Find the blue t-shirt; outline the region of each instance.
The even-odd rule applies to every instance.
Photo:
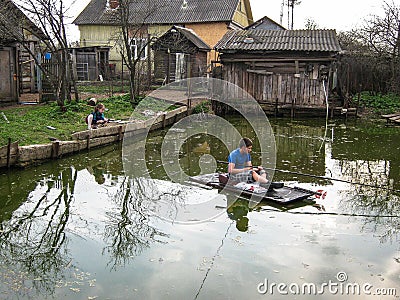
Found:
[[[92,123],[95,124],[97,123],[97,121],[103,120],[105,119],[104,114],[105,113],[101,113],[98,111],[94,112],[92,112],[93,116],[93,120]]]
[[[235,165],[235,169],[242,169],[247,166],[247,162],[251,161],[251,157],[249,153],[247,153],[241,154],[239,148],[236,148],[238,149],[232,151],[229,155],[228,158],[228,162],[230,163],[234,163]]]

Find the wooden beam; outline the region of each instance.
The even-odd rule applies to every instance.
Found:
[[[253,73],[263,75],[272,75],[275,73],[263,70],[257,70],[247,69],[246,72],[251,73]]]
[[[337,59],[335,58],[318,58],[320,57],[312,58],[299,57],[287,58],[273,58],[269,57],[261,58],[253,58],[247,57],[249,58],[221,58],[221,63],[223,64],[229,62],[292,62],[296,60],[300,61],[309,62],[335,61]]]

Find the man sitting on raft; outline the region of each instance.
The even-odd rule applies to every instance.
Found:
[[[228,167],[229,179],[235,181],[250,183],[254,182],[258,182],[261,184],[268,184],[267,174],[262,166],[256,167],[252,166],[250,153],[252,150],[252,142],[249,138],[245,137],[239,141],[239,147],[231,152],[228,157]]]

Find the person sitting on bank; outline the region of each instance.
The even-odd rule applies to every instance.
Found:
[[[94,112],[93,112],[87,116],[87,118],[88,130],[97,128],[100,125],[102,125],[108,122],[108,119],[104,117],[105,105],[101,103],[98,103],[95,108]]]
[[[231,152],[228,157],[228,167],[229,179],[235,181],[250,183],[254,182],[258,182],[261,184],[266,184],[269,182],[267,178],[267,174],[262,166],[254,167],[252,166],[250,153],[252,150],[252,142],[249,138],[245,137],[239,141],[239,147]]]

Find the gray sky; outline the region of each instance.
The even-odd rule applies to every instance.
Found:
[[[372,14],[381,15],[382,11],[383,0],[302,0],[300,5],[295,6],[294,15],[294,29],[303,29],[307,19],[311,18],[318,24],[319,28],[332,29],[339,31],[345,31],[361,25],[363,20]],[[254,20],[258,20],[264,16],[268,17],[279,23],[282,0],[250,0]],[[69,15],[72,17],[70,23],[79,14],[91,0],[65,0],[66,3],[71,3],[72,5]],[[75,26],[71,26],[69,35],[72,42],[79,39],[79,32]],[[287,27],[287,9],[284,7],[283,26]]]
[[[344,31],[349,30],[356,26],[361,24],[362,20],[372,14],[381,14],[382,10],[383,0],[302,0],[300,5],[294,7],[294,29],[299,29],[304,28],[307,19],[312,18],[319,26],[319,28],[332,29],[339,31]],[[252,8],[253,16],[255,20],[259,19],[265,15],[279,23],[282,0],[250,0]],[[287,7],[284,7],[283,26],[287,27]]]

